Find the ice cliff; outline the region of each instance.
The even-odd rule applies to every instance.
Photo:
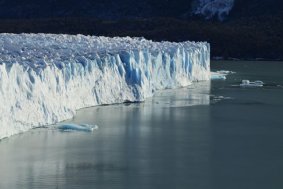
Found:
[[[78,35],[74,36],[68,35],[36,34],[0,34],[0,139],[39,126],[51,124],[71,118],[78,109],[95,105],[117,103],[128,101],[142,101],[146,98],[152,96],[156,90],[186,86],[195,81],[210,79],[210,47],[208,43],[182,42],[183,43],[155,42],[141,38],[116,38],[98,37]]]

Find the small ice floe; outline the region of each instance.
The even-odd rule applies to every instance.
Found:
[[[211,80],[226,80],[226,76],[230,74],[234,74],[235,72],[223,70],[219,70],[221,71],[211,72]]]
[[[242,80],[242,84],[241,82],[240,87],[263,87],[264,83],[263,82],[258,80],[253,82],[252,82],[248,80]]]
[[[221,71],[217,71],[217,73],[222,74],[228,75],[229,74],[235,74],[236,72],[224,70],[219,70]]]
[[[58,129],[62,131],[76,131],[91,132],[99,128],[98,127],[97,125],[81,124],[65,123],[66,124],[62,124],[58,126]]]
[[[223,74],[215,72],[211,72],[211,80],[226,80],[226,74]]]

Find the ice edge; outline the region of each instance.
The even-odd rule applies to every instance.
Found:
[[[120,38],[112,38],[77,35],[29,34],[0,34],[0,139],[40,126],[52,124],[74,117],[76,109],[104,104],[121,103],[127,101],[142,101],[146,98],[153,96],[154,91],[167,88],[175,88],[189,85],[192,81],[210,80],[210,45],[205,42],[184,42],[180,43],[160,42],[155,42],[141,38],[132,38],[128,37]]]

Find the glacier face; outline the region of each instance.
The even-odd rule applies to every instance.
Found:
[[[120,38],[95,37],[91,36],[76,35],[30,34],[0,34],[0,139],[22,132],[35,127],[51,124],[71,118],[77,109],[102,104],[121,103],[127,101],[142,101],[146,98],[152,96],[156,90],[181,87],[188,85],[193,81],[210,80],[210,47],[208,43],[184,42],[180,43],[162,42],[155,42],[141,38],[132,38],[128,37]]]

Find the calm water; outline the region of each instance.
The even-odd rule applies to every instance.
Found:
[[[214,62],[211,68],[215,70],[234,70],[236,74],[229,75],[226,81],[201,82],[184,89],[161,91],[155,97],[139,104],[127,104],[95,107],[79,111],[77,116],[69,122],[78,123],[98,124],[99,128],[92,133],[80,132],[61,132],[54,128],[38,129],[0,141],[0,189],[27,189],[50,188],[69,189],[76,188],[87,189],[91,188],[104,189],[160,189],[189,189],[283,189],[283,63],[269,62]],[[240,83],[242,79],[261,80],[268,84],[265,88],[243,89],[231,86]]]

